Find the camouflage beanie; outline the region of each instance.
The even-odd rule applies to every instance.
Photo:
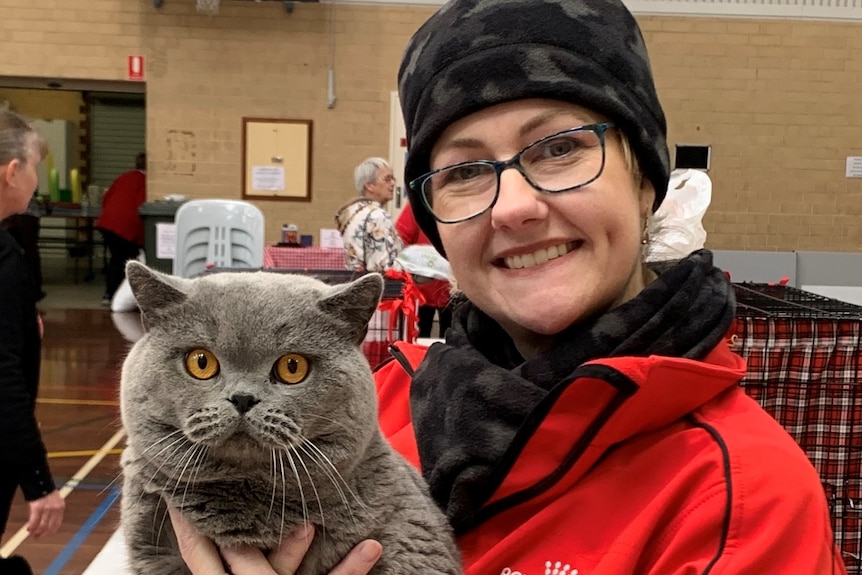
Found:
[[[666,192],[670,169],[666,137],[666,121],[656,93],[643,37],[635,20],[620,0],[451,0],[417,30],[406,49],[399,72],[399,95],[405,121],[408,149],[405,171],[405,184],[429,171],[430,151],[443,131],[453,122],[491,105],[527,98],[548,98],[571,102],[607,116],[627,135],[644,175],[653,183],[656,192],[655,209],[659,206]],[[408,190],[417,222],[438,250],[443,251],[433,216],[425,209],[417,191]]]

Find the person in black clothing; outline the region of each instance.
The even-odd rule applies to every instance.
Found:
[[[0,533],[4,533],[15,491],[20,487],[29,505],[28,531],[36,538],[56,532],[62,523],[65,503],[55,486],[47,461],[47,454],[35,416],[35,407],[39,378],[42,325],[36,307],[37,293],[22,250],[9,232],[0,227]],[[0,219],[25,210],[37,184],[36,166],[44,155],[44,139],[18,115],[9,111],[0,111]],[[18,556],[0,559],[0,575],[28,575],[32,572],[25,559]]]
[[[0,227],[8,230],[23,250],[34,285],[38,300],[43,299],[46,295],[42,289],[43,281],[41,266],[41,259],[38,244],[40,229],[40,219],[35,199],[31,199],[30,203],[26,212],[13,214],[0,221]]]

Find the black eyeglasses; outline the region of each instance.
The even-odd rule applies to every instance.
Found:
[[[510,168],[516,168],[531,186],[540,192],[555,193],[573,190],[587,185],[597,179],[603,171],[606,153],[605,132],[615,127],[611,121],[572,128],[543,138],[525,147],[511,158],[503,161],[487,160],[464,162],[432,171],[410,182],[410,189],[419,192],[426,207],[440,223],[457,223],[479,216],[494,206],[499,196],[501,173]]]

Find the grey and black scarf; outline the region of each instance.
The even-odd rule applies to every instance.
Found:
[[[532,411],[557,384],[567,383],[577,366],[597,358],[658,355],[696,359],[704,358],[724,337],[733,321],[735,304],[732,287],[722,271],[713,266],[711,252],[700,249],[664,272],[635,298],[602,315],[569,328],[551,351],[525,362],[502,327],[465,299],[454,310],[453,324],[447,334],[446,345],[433,345],[414,375],[411,388],[411,408],[423,474],[437,503],[446,513],[457,533],[464,533],[477,523],[477,512],[500,483],[508,469],[506,453],[518,429]]]

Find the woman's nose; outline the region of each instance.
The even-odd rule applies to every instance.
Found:
[[[538,191],[534,189],[520,172],[516,168],[502,171],[500,179],[498,198],[491,212],[492,226],[496,229],[506,228],[515,229],[534,221],[544,219],[547,215],[547,205]]]

